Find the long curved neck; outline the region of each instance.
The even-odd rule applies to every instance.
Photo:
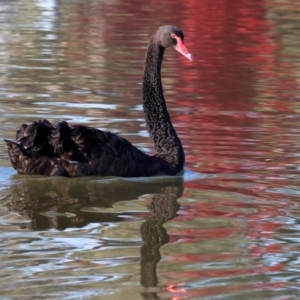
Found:
[[[151,138],[153,140],[156,153],[155,155],[161,158],[166,162],[170,172],[175,174],[176,173],[183,169],[185,158],[183,148],[181,143],[171,122],[164,97],[161,79],[161,68],[163,56],[165,48],[156,44],[153,36],[152,37],[146,53],[143,83],[143,105],[147,127]]]

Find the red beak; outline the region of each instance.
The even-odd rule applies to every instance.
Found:
[[[189,59],[189,60],[193,61],[194,58],[192,54],[190,53],[189,52],[183,40],[179,37],[175,37],[177,41],[177,45],[174,47],[175,49],[176,50],[183,55]]]

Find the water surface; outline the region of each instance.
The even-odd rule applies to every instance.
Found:
[[[184,174],[174,177],[135,178],[131,179],[94,177],[72,179],[17,175],[10,165],[4,142],[0,140],[0,254],[0,296],[5,299],[165,299],[299,299],[300,207],[299,157],[300,143],[300,54],[299,49],[300,7],[297,1],[270,0],[226,1],[130,1],[72,0],[62,1],[48,0],[22,1],[2,1],[0,11],[0,121],[0,137],[13,139],[20,124],[46,118],[54,122],[61,120],[109,130],[126,138],[145,152],[153,155],[153,147],[146,130],[141,103],[141,85],[144,54],[150,35],[161,24],[175,24],[184,30],[187,47],[196,58],[193,63],[171,50],[166,51],[162,71],[164,90],[172,120],[185,149],[186,163]]]

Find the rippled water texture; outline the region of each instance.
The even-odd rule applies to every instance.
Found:
[[[152,1],[40,0],[0,1],[0,220],[0,299],[299,299],[300,210],[300,155],[300,8],[299,1],[271,0],[247,0],[243,1],[219,0]],[[10,165],[3,138],[13,138],[20,124],[46,118],[55,122],[62,119],[72,123],[85,124],[120,134],[149,154],[153,154],[153,147],[146,130],[141,103],[141,84],[144,54],[150,35],[161,24],[175,24],[183,29],[187,46],[196,59],[191,62],[171,50],[166,51],[162,71],[164,90],[172,120],[184,146],[186,157],[186,169],[183,176],[127,179],[117,178],[79,178],[75,179],[17,175]]]

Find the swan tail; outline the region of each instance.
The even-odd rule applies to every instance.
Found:
[[[21,144],[5,139],[4,141],[6,142],[11,163],[13,167],[17,172],[21,174],[40,175],[65,176],[70,176],[66,169],[61,165],[54,159],[50,160],[46,158],[35,153]]]
[[[30,153],[34,153],[45,156],[52,157],[58,156],[54,152],[53,148],[49,142],[48,137],[54,128],[52,124],[46,120],[40,120],[37,122],[35,122],[29,125],[23,124],[17,132],[16,135],[17,144],[18,144],[24,148]]]

